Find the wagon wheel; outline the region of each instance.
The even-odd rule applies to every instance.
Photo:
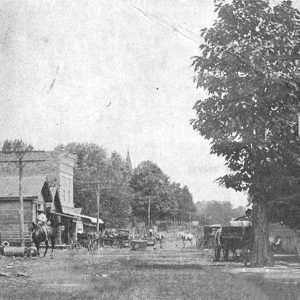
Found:
[[[220,259],[221,248],[218,246],[216,246],[215,249],[215,261],[219,261]]]

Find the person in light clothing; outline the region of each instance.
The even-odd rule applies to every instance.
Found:
[[[47,221],[46,215],[42,212],[41,211],[37,217],[37,224],[42,226],[45,225],[46,225]]]
[[[46,235],[47,232],[47,229],[48,225],[47,218],[43,211],[40,211],[37,217],[37,225],[39,225]]]

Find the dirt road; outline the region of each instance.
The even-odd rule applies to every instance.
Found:
[[[277,282],[262,276],[233,271],[243,269],[241,264],[231,262],[227,263],[223,262],[216,263],[212,261],[213,255],[210,251],[204,251],[200,253],[193,247],[183,249],[181,245],[169,244],[163,249],[154,250],[149,248],[145,251],[131,251],[127,249],[118,249],[106,248],[98,253],[91,253],[85,250],[76,251],[64,250],[56,250],[53,260],[49,257],[43,258],[22,258],[0,257],[0,298],[5,299],[206,299],[300,299],[300,281],[294,278],[288,284],[281,281]]]

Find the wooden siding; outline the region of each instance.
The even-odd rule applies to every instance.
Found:
[[[0,200],[0,226],[1,242],[5,241],[9,241],[12,246],[16,246],[20,245],[20,236],[19,213],[19,201],[13,200]],[[32,205],[36,205],[32,201],[24,200],[24,210],[25,232],[25,240],[27,245],[31,243],[31,237],[28,230],[28,226],[32,220]]]

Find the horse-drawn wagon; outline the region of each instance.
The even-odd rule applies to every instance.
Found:
[[[254,236],[253,233],[253,227],[251,226],[243,227],[245,226],[223,226],[217,230],[215,237],[215,261],[219,261],[221,254],[221,249],[223,252],[224,260],[228,260],[229,255],[229,251],[232,251],[233,255],[233,259],[236,259],[237,255],[237,250],[239,250],[244,257],[244,260],[246,260],[246,255],[252,251],[253,241]]]
[[[92,231],[90,232],[77,233],[77,240],[73,243],[72,241],[70,244],[72,249],[76,247],[78,247],[87,248],[89,251],[94,250],[97,248],[100,238],[100,235],[95,232]]]
[[[127,229],[118,229],[118,235],[117,237],[118,243],[120,247],[120,248],[129,247],[130,245],[130,237],[129,239],[130,231]]]
[[[215,245],[215,237],[216,231],[222,226],[219,224],[214,224],[212,225],[208,225],[202,226],[198,228],[198,233],[196,239],[196,246],[198,250],[201,250],[203,248],[208,248],[213,249]]]
[[[130,245],[130,237],[129,239],[130,231],[127,229],[122,229],[108,228],[104,230],[101,237],[103,241],[103,243],[109,246],[119,246],[120,248],[129,247]]]

